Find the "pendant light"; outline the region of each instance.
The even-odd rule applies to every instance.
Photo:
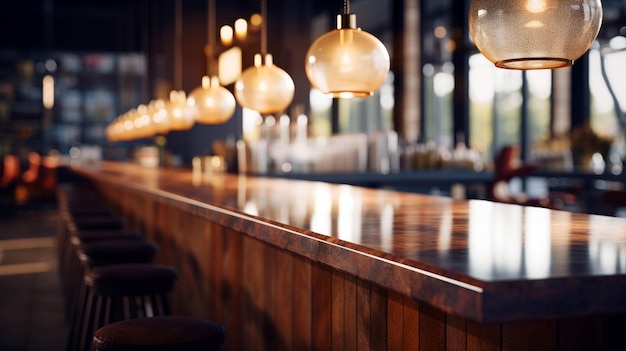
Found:
[[[166,109],[165,102],[161,99],[156,99],[158,100],[151,101],[149,105],[150,117],[151,115],[153,129],[155,134],[165,135],[165,134],[169,133],[171,126],[170,115],[169,117],[168,112]]]
[[[349,0],[344,0],[344,13],[337,16],[337,28],[317,38],[310,47],[306,55],[305,66],[306,75],[313,87],[318,89],[324,93],[336,98],[366,97],[372,95],[383,83],[388,73],[390,66],[390,60],[389,55],[383,43],[374,36],[358,28],[356,24],[356,15],[350,12]]]
[[[185,92],[181,90],[172,90],[170,93],[170,99],[166,105],[166,109],[170,120],[170,130],[182,131],[191,129],[195,123],[195,117],[196,113],[195,109],[188,105]]]
[[[602,20],[602,6],[600,0],[472,0],[469,12],[469,29],[474,42],[482,54],[499,68],[527,70],[534,69],[546,69],[570,66],[587,51],[599,32]]]
[[[235,95],[237,100],[241,106],[256,111],[262,115],[278,114],[284,111],[291,103],[293,99],[295,90],[295,85],[293,80],[288,73],[277,66],[273,64],[273,58],[271,54],[267,53],[267,19],[266,0],[261,0],[261,14],[262,18],[261,39],[261,53],[254,56],[254,66],[250,67],[244,71],[238,80],[235,85]]]
[[[207,75],[202,78],[202,85],[192,91],[189,95],[187,102],[189,106],[195,109],[195,122],[205,124],[219,124],[227,122],[235,112],[236,104],[235,99],[230,91],[220,85],[218,77],[210,74],[215,74],[215,62],[214,53],[216,33],[212,32],[216,30],[215,19],[215,10],[216,12],[215,0],[208,0],[208,44],[206,48],[207,60]]]
[[[170,129],[174,131],[182,131],[191,129],[195,122],[194,110],[188,106],[185,92],[177,89],[182,89],[182,0],[175,0],[174,5],[174,39],[173,43],[174,49],[173,57],[174,65],[174,89],[170,93],[170,97],[166,104],[165,108],[169,117],[170,123]]]

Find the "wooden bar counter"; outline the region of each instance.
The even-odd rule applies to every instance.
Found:
[[[131,229],[140,230],[160,245],[158,261],[175,266],[181,275],[171,299],[175,313],[210,318],[227,327],[225,350],[626,350],[626,219],[587,215],[479,201],[456,201],[446,198],[315,182],[221,174],[203,176],[184,169],[146,169],[132,164],[105,163],[70,167],[73,172],[92,181],[106,198],[125,216]]]

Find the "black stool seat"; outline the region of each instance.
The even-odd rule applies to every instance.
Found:
[[[85,276],[85,283],[92,288],[94,294],[104,296],[137,296],[168,292],[172,290],[178,275],[176,270],[169,266],[153,264],[116,264],[91,269]]]
[[[80,231],[71,237],[71,241],[73,245],[87,244],[107,240],[107,241],[118,240],[124,240],[139,241],[143,240],[143,236],[141,234],[133,232],[128,232],[116,230],[89,230],[85,231]]]
[[[212,321],[189,317],[169,316],[156,317],[132,319],[113,323],[96,330],[93,340],[93,345],[100,351],[193,351],[206,351],[219,350],[225,335],[225,330],[223,326]]]
[[[108,215],[102,216],[98,215],[88,216],[82,216],[73,218],[71,222],[78,230],[103,229],[122,229],[124,226],[124,221],[116,217]]]
[[[155,243],[151,242],[136,240],[107,240],[83,244],[78,247],[79,259],[89,268],[97,267],[107,265],[126,263],[147,263],[152,262],[157,251],[158,247]]]
[[[66,211],[74,217],[99,216],[113,216],[113,214],[109,208],[102,205],[90,206],[86,206],[81,205],[70,208]]]

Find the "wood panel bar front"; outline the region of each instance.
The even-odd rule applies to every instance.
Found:
[[[270,219],[247,215],[239,210],[225,207],[224,203],[200,203],[198,193],[183,193],[175,181],[168,189],[148,171],[125,165],[113,168],[124,177],[127,172],[140,173],[136,180],[122,179],[99,169],[77,168],[73,170],[93,182],[102,194],[126,218],[129,229],[142,231],[148,239],[159,243],[158,262],[175,266],[181,276],[171,296],[174,313],[211,319],[223,324],[228,329],[224,350],[590,350],[626,349],[622,329],[625,319],[622,312],[614,315],[598,312],[581,315],[548,316],[544,318],[522,318],[507,317],[500,321],[480,320],[469,316],[481,316],[485,293],[472,290],[475,285],[489,290],[489,284],[480,285],[471,279],[463,279],[451,273],[449,281],[437,279],[445,270],[427,270],[418,262],[409,269],[403,266],[410,261],[347,242],[343,242]],[[540,280],[523,286],[521,290],[541,287]],[[510,293],[522,282],[511,282]],[[392,259],[400,264],[385,264]],[[468,285],[456,285],[456,280]],[[424,276],[415,272],[424,270]],[[211,191],[221,191],[219,186]]]

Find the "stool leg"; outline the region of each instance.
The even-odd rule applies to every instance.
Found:
[[[69,351],[74,351],[78,350],[81,331],[82,326],[84,318],[84,315],[89,296],[90,296],[90,290],[84,283],[78,287],[79,293],[76,301],[72,303],[75,307],[70,315],[70,326],[69,337],[67,345]]]
[[[145,317],[153,317],[155,316],[153,300],[151,295],[145,295],[141,297],[142,301],[143,310]],[[155,315],[158,315],[158,311],[157,314]]]
[[[97,329],[106,324],[106,321],[103,321],[103,318],[106,313],[102,306],[103,306],[103,299],[107,301],[104,302],[105,305],[108,305],[108,297],[97,296],[96,301],[95,312],[94,317],[92,321],[92,325],[90,329],[88,329],[84,339],[85,347],[83,350],[87,351],[89,350],[93,350],[94,348],[92,344],[93,334]]]
[[[95,300],[100,297],[95,296],[93,292],[90,292],[86,308],[81,330],[78,341],[79,349],[81,351],[87,351],[91,340],[91,335],[93,332],[93,321],[92,317],[95,313]],[[89,340],[89,344],[86,343],[86,340]]]

